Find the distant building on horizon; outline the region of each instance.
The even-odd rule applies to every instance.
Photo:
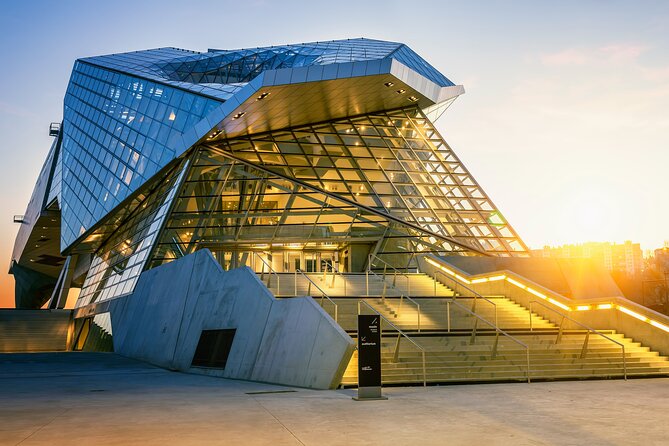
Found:
[[[657,268],[661,271],[665,272],[669,272],[669,242],[665,242],[664,247],[660,248],[654,250],[654,257],[653,261]]]
[[[554,247],[546,246],[542,249],[531,250],[534,256],[546,258],[584,258],[593,259],[597,261],[609,271],[614,272],[621,272],[630,275],[637,275],[641,273],[643,269],[643,253],[639,243],[634,243],[630,241],[626,241],[621,244],[606,242],[590,242],[579,244],[571,244]]]

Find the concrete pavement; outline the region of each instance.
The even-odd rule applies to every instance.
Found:
[[[112,354],[100,353],[47,353],[43,354],[0,354],[0,445],[88,445],[164,444],[209,445],[620,445],[669,445],[669,379],[659,379],[498,384],[432,387],[386,388],[387,401],[354,402],[355,390],[317,391],[171,372]]]

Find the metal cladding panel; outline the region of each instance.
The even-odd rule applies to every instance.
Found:
[[[51,182],[55,159],[57,158],[58,146],[58,139],[54,141],[40,172],[32,194],[31,198],[24,215],[15,242],[12,255],[12,260],[18,262],[27,263],[29,260],[24,258],[24,251],[29,251],[33,247],[27,245],[31,238],[39,220],[45,208],[50,191],[49,186]]]
[[[229,65],[239,65],[241,74],[255,70],[264,71],[270,69],[289,68],[347,63],[365,61],[372,61],[390,58],[400,61],[419,74],[444,87],[456,85],[433,67],[407,46],[401,43],[383,41],[371,39],[358,38],[352,39],[284,45],[241,50],[210,50],[211,53],[226,57],[230,60]]]
[[[248,97],[239,105],[225,104],[219,109],[226,114],[219,122],[213,122],[214,113],[208,117],[214,131],[209,135],[208,141],[281,129],[288,127],[358,115],[377,111],[395,109],[415,104],[422,107],[427,107],[435,104],[432,100],[391,74],[386,73],[374,75],[302,83],[264,86],[249,92]],[[441,97],[452,99],[464,92],[461,86],[440,88],[448,92]],[[189,147],[198,141],[188,141]],[[392,83],[392,87],[387,87],[386,83]],[[262,100],[257,99],[264,96]]]

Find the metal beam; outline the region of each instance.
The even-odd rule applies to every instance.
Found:
[[[362,209],[370,213],[384,218],[423,233],[473,252],[486,256],[491,256],[491,254],[467,245],[452,238],[444,236],[415,224],[408,222],[389,214],[359,203],[345,197],[336,194],[298,179],[285,175],[274,170],[245,160],[212,145],[205,144],[202,146],[213,151],[222,156],[240,163],[279,177],[285,180],[299,185],[305,188],[343,202],[355,207]]]

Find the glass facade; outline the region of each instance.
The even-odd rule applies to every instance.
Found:
[[[230,140],[199,147],[197,155],[160,239],[150,266],[156,266],[205,247],[217,253],[224,268],[240,263],[240,253],[254,251],[281,252],[337,252],[343,258],[349,245],[355,244],[401,264],[410,253],[467,251],[466,247],[500,255],[524,254],[527,248],[419,109],[413,107]]]
[[[157,179],[144,197],[119,225],[117,229],[102,245],[94,255],[79,297],[78,306],[101,301],[126,294],[132,291],[145,265],[174,197],[187,169],[188,161],[182,161],[166,177]]]
[[[320,271],[321,262],[338,261],[344,271],[355,272],[360,264],[352,257],[372,253],[397,266],[410,266],[415,254],[453,252],[468,255],[477,250],[500,256],[527,255],[526,246],[417,106],[203,144],[194,148],[167,174],[112,219],[119,225],[96,253],[80,297],[79,306],[104,300],[131,292],[142,270],[158,266],[204,248],[210,249],[225,269],[247,264],[254,266],[252,253],[263,253],[277,271]]]
[[[204,53],[174,48],[161,48],[149,50],[93,57],[82,59],[86,63],[129,74],[134,76],[190,91],[199,95],[223,101],[227,100],[243,86],[241,85],[227,85],[216,83],[195,82],[191,79],[187,81],[182,78],[171,76],[172,68],[181,66],[185,63],[190,63],[205,60],[205,65],[211,56]],[[196,67],[188,67],[193,70]]]
[[[158,83],[119,73],[81,62],[76,62],[65,99],[62,152],[62,219],[61,248],[64,249],[85,233],[175,157],[170,141],[195,125],[221,102]]]

